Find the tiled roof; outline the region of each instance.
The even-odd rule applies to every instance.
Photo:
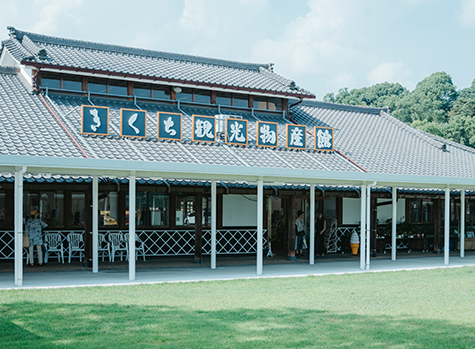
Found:
[[[51,156],[60,157],[84,157],[80,149],[92,159],[134,160],[138,161],[227,165],[252,167],[352,171],[359,171],[352,164],[336,153],[321,153],[313,151],[310,139],[307,151],[293,151],[285,149],[285,124],[289,122],[281,116],[262,116],[245,112],[240,113],[233,111],[232,115],[237,115],[249,121],[249,145],[245,147],[231,146],[221,141],[213,144],[191,142],[192,127],[191,122],[192,114],[207,115],[217,115],[217,109],[179,108],[172,105],[151,104],[141,103],[137,106],[135,102],[99,99],[91,100],[96,105],[109,107],[110,117],[110,136],[93,136],[81,135],[81,105],[90,104],[86,97],[73,97],[54,95],[43,97],[59,119],[58,121],[41,100],[42,96],[28,93],[17,74],[10,72],[0,74],[0,154],[7,155]],[[147,129],[148,137],[144,139],[135,139],[120,137],[120,108],[138,109],[138,107],[147,111]],[[157,132],[157,121],[156,116],[158,111],[183,113],[183,140],[179,142],[158,140],[156,136]],[[272,149],[256,147],[256,121],[270,119],[279,124],[280,148]],[[70,137],[62,130],[61,123],[69,130]]]
[[[16,60],[33,65],[88,71],[103,72],[108,75],[128,75],[152,79],[161,79],[174,82],[200,84],[225,88],[259,91],[265,93],[280,94],[292,96],[306,96],[310,98],[314,98],[312,93],[295,86],[294,82],[276,74],[272,70],[272,64],[258,64],[244,63],[201,57],[140,49],[53,37],[23,31],[10,27],[10,39],[2,43]]]
[[[32,95],[28,92],[16,73],[16,70],[2,68],[0,71],[0,154],[7,155],[22,155],[39,156],[62,157],[83,157],[78,149],[61,128],[37,96]]]
[[[385,109],[347,106],[336,104],[311,101],[305,101],[295,107],[293,119],[300,124],[331,127],[335,129],[335,148],[372,173],[437,176],[444,177],[456,177],[473,178],[475,174],[475,149],[458,144],[413,128],[407,125],[388,114]]]

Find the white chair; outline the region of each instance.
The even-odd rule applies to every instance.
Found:
[[[79,256],[80,262],[82,262],[82,258],[84,255],[84,251],[85,251],[84,247],[83,238],[82,234],[70,232],[67,236],[69,256],[68,263],[71,263],[71,258],[74,252],[79,252]]]
[[[63,263],[64,265],[64,249],[62,241],[62,237],[60,233],[47,233],[44,238],[45,242],[45,251],[44,262],[47,263],[50,253],[56,253],[59,262],[61,257],[62,264]]]
[[[135,238],[135,258],[137,261],[139,252],[143,257],[144,262],[145,260],[145,246],[144,242],[140,239],[138,235],[136,233]],[[129,234],[127,233],[124,234],[124,238],[128,243],[129,239]]]
[[[114,262],[116,252],[120,252],[120,259],[122,262],[124,251],[126,256],[126,260],[128,260],[128,244],[127,240],[124,239],[124,236],[122,232],[117,232],[119,233],[108,233],[109,237],[111,253],[111,261]]]
[[[111,260],[110,244],[106,239],[105,234],[99,233],[98,236],[98,255],[101,254],[102,256],[102,261],[104,261],[104,258],[106,254],[109,258],[109,263]]]

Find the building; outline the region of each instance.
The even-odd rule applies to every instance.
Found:
[[[36,208],[52,230],[59,231],[65,247],[69,233],[78,233],[82,238],[87,261],[91,260],[93,272],[97,272],[100,250],[104,236],[113,244],[112,234],[119,232],[130,234],[123,243],[131,257],[138,251],[144,256],[171,255],[192,255],[200,263],[203,254],[210,254],[212,269],[220,253],[256,253],[258,274],[262,273],[263,245],[272,240],[274,249],[280,249],[295,259],[295,207],[306,211],[312,250],[315,212],[321,210],[342,229],[361,230],[360,268],[369,268],[371,255],[388,246],[396,259],[396,223],[404,221],[429,230],[432,240],[423,239],[422,250],[431,242],[436,250],[449,244],[451,221],[453,230],[465,231],[465,212],[470,212],[469,220],[473,221],[473,202],[468,199],[475,188],[475,150],[411,128],[392,117],[387,109],[349,106],[313,101],[315,95],[274,72],[272,64],[250,64],[65,39],[26,32],[9,27],[9,38],[2,42],[0,54],[0,182],[0,258],[15,258],[15,283],[21,286],[23,278],[21,237],[25,212]],[[377,218],[392,218],[390,239],[379,247]],[[135,279],[135,258],[129,258],[129,278]],[[444,250],[444,262],[449,263],[448,249]],[[280,228],[271,221],[285,222]],[[312,251],[308,262],[314,263]]]

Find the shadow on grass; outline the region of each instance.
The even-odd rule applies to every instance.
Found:
[[[295,309],[247,309],[208,311],[200,311],[180,308],[153,306],[148,307],[134,306],[83,304],[43,304],[24,301],[0,306],[0,348],[154,348],[158,347],[173,348],[291,348],[329,347],[350,348],[475,348],[474,329],[446,322],[414,318],[397,318],[384,316],[367,316]]]

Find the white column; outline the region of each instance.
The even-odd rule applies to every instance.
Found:
[[[214,179],[211,184],[211,269],[216,269],[216,217],[217,209],[216,200],[217,195],[216,186],[216,182]]]
[[[92,197],[92,261],[93,273],[98,273],[98,214],[99,209],[98,204],[98,191],[99,193],[98,184],[98,176],[93,176]]]
[[[360,225],[360,269],[364,270],[365,268],[365,253],[366,231],[366,185],[362,185],[361,188],[361,202]]]
[[[310,231],[309,262],[310,265],[314,265],[315,249],[315,184],[311,184],[310,187]]]
[[[460,236],[460,257],[464,258],[465,241],[465,228],[466,210],[465,203],[466,205],[465,198],[465,190],[461,189],[461,215]]]
[[[135,240],[135,227],[136,217],[135,213],[136,209],[136,181],[135,172],[131,172],[131,174],[129,177],[129,280],[135,280],[136,265],[135,264],[135,253],[136,247]]]
[[[396,243],[397,227],[396,222],[397,224],[397,188],[393,186],[392,191],[392,223],[391,244],[391,260],[395,261],[396,259]]]
[[[445,191],[445,210],[444,231],[444,264],[447,265],[449,264],[449,254],[450,222],[450,188],[446,188]]]
[[[23,286],[23,175],[26,170],[26,167],[18,168],[17,166],[14,176],[15,181],[14,196],[14,269],[15,286]]]
[[[370,270],[370,259],[371,237],[371,185],[367,185],[367,195],[366,216],[366,270]]]
[[[263,237],[263,233],[262,235],[263,229],[263,181],[259,179],[258,183],[257,194],[258,198],[257,203],[257,275],[262,275],[263,269],[263,242],[262,244]]]

